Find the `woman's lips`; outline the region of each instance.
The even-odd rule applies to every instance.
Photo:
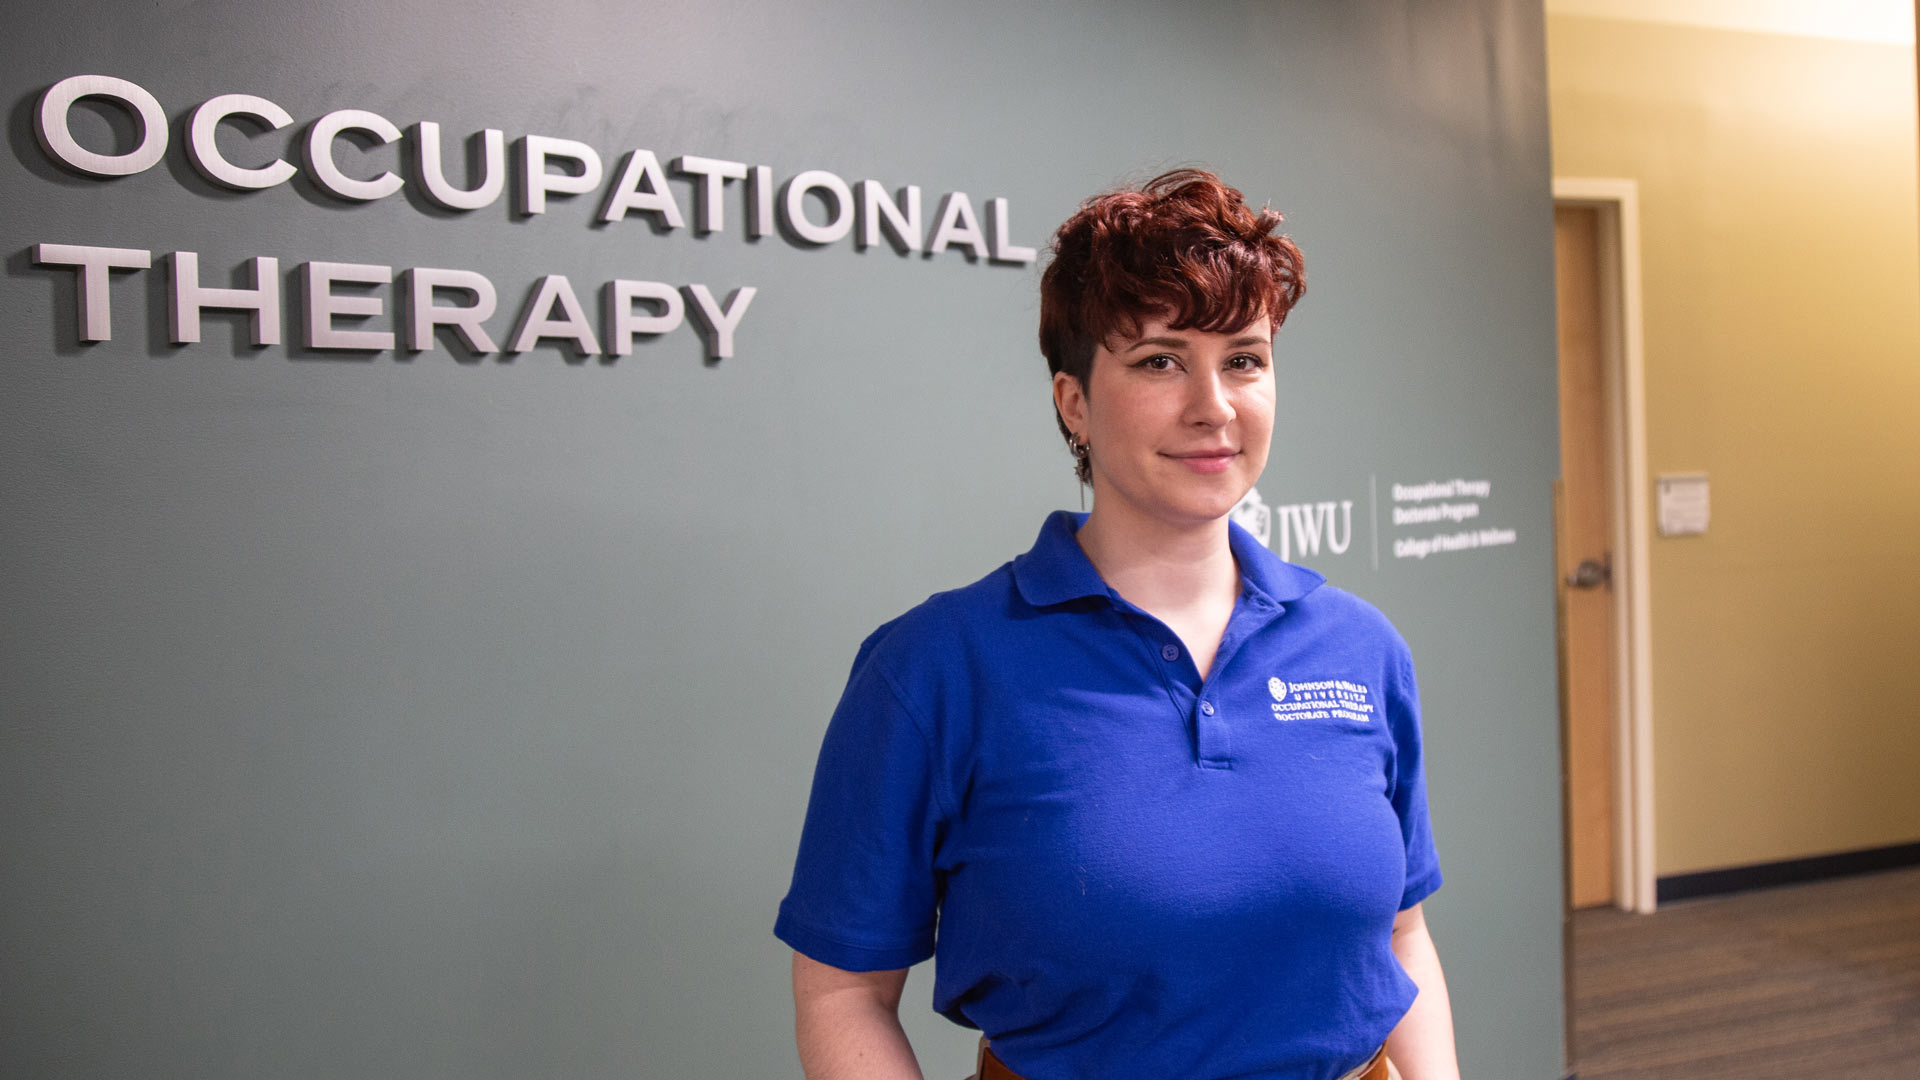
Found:
[[[1226,472],[1238,452],[1222,450],[1185,454],[1166,454],[1197,474],[1210,475]]]

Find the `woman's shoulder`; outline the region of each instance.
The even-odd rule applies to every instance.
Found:
[[[1404,653],[1406,644],[1385,614],[1369,601],[1328,581],[1325,575],[1313,568],[1287,561],[1235,524],[1230,527],[1229,539],[1250,589],[1260,594],[1264,600],[1279,604],[1289,613],[1284,625],[1295,631],[1308,622],[1319,635],[1333,633],[1357,643],[1374,641]]]
[[[988,634],[1011,618],[1011,605],[1017,595],[1012,562],[1008,561],[973,583],[931,594],[926,599],[877,627],[864,641],[860,650],[862,660],[876,656],[891,659],[910,656],[918,661],[942,655],[952,655],[982,634]]]
[[[1390,652],[1405,656],[1409,650],[1405,640],[1386,614],[1372,603],[1356,594],[1329,582],[1322,584],[1306,595],[1288,605],[1292,612],[1305,617],[1329,630],[1333,630],[1376,645]]]

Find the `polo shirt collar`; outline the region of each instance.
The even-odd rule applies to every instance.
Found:
[[[1284,604],[1301,599],[1325,582],[1325,576],[1311,569],[1284,561],[1237,523],[1229,522],[1229,545],[1240,569],[1244,588],[1252,595],[1262,595],[1274,602]]]
[[[1059,509],[1048,516],[1032,548],[1014,559],[1013,573],[1019,593],[1031,606],[1042,607],[1091,596],[1106,597],[1112,594],[1077,542],[1076,534],[1088,515]],[[1324,576],[1310,569],[1285,562],[1237,524],[1229,522],[1229,545],[1241,571],[1243,586],[1251,593],[1281,604],[1301,599],[1325,581]]]
[[[1109,589],[1078,544],[1076,534],[1088,515],[1057,509],[1047,517],[1033,546],[1014,560],[1013,571],[1020,594],[1031,606],[1042,607],[1090,596],[1107,597]]]

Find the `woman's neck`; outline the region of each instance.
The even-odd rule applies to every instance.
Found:
[[[1128,513],[1116,506],[1106,510],[1098,503],[1076,535],[1080,546],[1104,581],[1132,604],[1157,615],[1225,603],[1229,609],[1240,591],[1240,576],[1230,548],[1227,518],[1192,524],[1177,524]]]

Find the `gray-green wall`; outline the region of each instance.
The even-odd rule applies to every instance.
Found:
[[[11,20],[0,54],[10,151],[0,156],[0,823],[0,1074],[23,1077],[793,1076],[786,950],[772,937],[819,735],[859,638],[881,620],[1024,549],[1048,508],[1079,505],[1033,340],[1037,268],[745,237],[735,188],[724,234],[657,233],[638,220],[591,228],[599,194],[556,200],[545,215],[435,213],[411,195],[348,205],[304,180],[247,195],[209,187],[184,158],[185,114],[216,93],[258,93],[288,109],[295,127],[222,143],[262,161],[335,108],[438,123],[454,140],[486,127],[586,141],[613,171],[633,146],[924,187],[929,217],[946,190],[1011,200],[1014,243],[1038,245],[1084,194],[1179,163],[1203,163],[1286,213],[1309,262],[1310,293],[1280,337],[1281,417],[1263,493],[1270,504],[1355,500],[1350,548],[1304,559],[1387,610],[1413,645],[1425,692],[1433,813],[1449,884],[1428,906],[1453,987],[1463,1061],[1471,1076],[1549,1079],[1561,1067],[1560,866],[1550,540],[1555,435],[1548,155],[1540,9],[1514,0],[1281,3],[481,3],[67,3]],[[599,328],[598,285],[615,277],[758,288],[731,359],[709,366],[686,328],[614,362],[573,363],[551,344],[511,359],[251,347],[241,317],[209,315],[203,344],[167,344],[165,253],[197,250],[209,284],[257,254],[281,260],[289,342],[303,315],[297,265],[311,260],[477,269],[500,286],[499,340],[541,274],[568,274]],[[164,164],[107,182],[54,169],[31,132],[35,101],[57,79],[90,72],[133,80],[159,97],[175,127]],[[1513,529],[1513,545],[1396,559],[1391,541],[1435,530],[1391,525],[1392,483],[1490,479],[1479,525]],[[74,274],[32,264],[38,242],[151,249],[154,269],[113,275],[113,340],[76,341]],[[928,981],[916,973],[905,1012],[931,1078],[964,1076],[973,1040],[927,1011]],[[83,106],[75,133],[102,150],[131,135]]]

